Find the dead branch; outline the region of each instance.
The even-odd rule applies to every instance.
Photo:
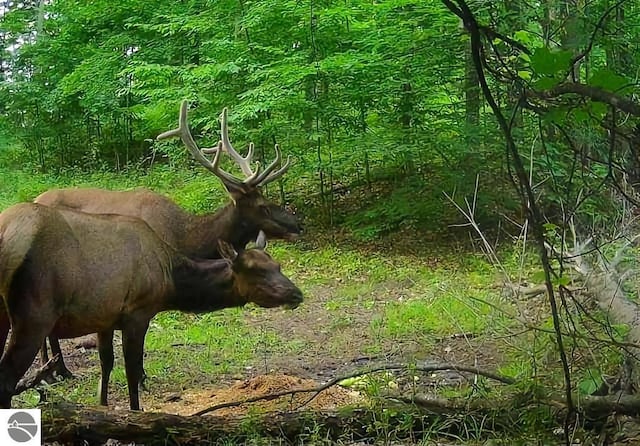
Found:
[[[416,394],[414,395],[386,395],[385,398],[407,404],[414,405],[422,410],[440,414],[455,414],[468,413],[472,411],[487,413],[495,410],[500,407],[500,411],[510,410],[517,411],[522,410],[522,395],[515,395],[499,401],[492,400],[490,401],[477,399],[460,401],[459,399],[449,399],[427,394]],[[587,396],[575,394],[573,399],[578,403],[579,411],[590,420],[605,418],[614,413],[631,416],[640,416],[640,395],[628,395],[619,393],[614,395],[600,396]],[[548,406],[556,411],[556,415],[559,421],[564,417],[567,409],[566,401],[555,397],[550,397],[545,399],[537,400],[536,404]]]
[[[427,373],[438,371],[450,370],[478,375],[506,384],[515,384],[515,379],[490,372],[474,367],[470,367],[447,363],[442,364],[427,365],[399,364],[389,364],[367,368],[334,378],[322,385],[315,387],[303,389],[295,389],[264,395],[243,400],[218,404],[204,409],[193,414],[195,416],[203,415],[224,408],[235,407],[259,401],[270,400],[280,397],[304,393],[313,393],[300,407],[307,405],[322,392],[338,384],[344,380],[378,372],[403,370],[416,371]]]
[[[20,380],[16,386],[15,395],[22,393],[32,388],[35,388],[39,385],[44,381],[46,382],[46,377],[51,377],[55,368],[59,353],[51,358],[48,362],[41,367],[33,374]]]
[[[615,412],[615,413],[623,415],[636,416],[640,416],[640,396],[636,395],[610,395],[606,396],[591,396],[583,397],[581,404],[584,414],[590,418],[601,418]]]

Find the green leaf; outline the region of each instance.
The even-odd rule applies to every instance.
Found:
[[[608,69],[601,69],[595,71],[589,79],[588,84],[595,87],[599,87],[611,92],[619,92],[626,87],[630,86],[630,82],[624,77]]]
[[[531,276],[531,280],[535,282],[544,282],[546,279],[545,272],[542,270],[540,270],[536,272]]]
[[[580,108],[572,111],[571,115],[575,123],[584,123],[588,122],[591,118],[591,117],[587,110],[585,110]]]
[[[514,40],[515,40],[522,43],[526,45],[530,44],[532,40],[531,35],[528,31],[524,30],[519,30],[514,33]]]
[[[533,85],[536,89],[540,90],[544,90],[549,89],[557,85],[562,81],[560,80],[555,78],[547,77],[543,77],[534,82]]]
[[[546,47],[536,48],[534,53],[531,57],[531,67],[537,74],[551,76],[561,72],[565,72],[569,69],[569,65],[573,55],[568,51],[552,51]]]
[[[594,393],[603,383],[603,379],[601,374],[599,370],[593,369],[588,370],[590,376],[582,380],[578,384],[578,388],[580,393],[584,395],[590,395]]]
[[[517,72],[519,78],[526,80],[531,80],[532,76],[532,73],[529,71],[521,70]]]
[[[625,324],[612,324],[611,327],[614,334],[614,339],[618,341],[623,341],[626,337],[630,331],[630,329],[629,325]]]
[[[550,50],[546,47],[542,47],[537,49],[531,57],[531,66],[536,73],[543,75],[551,75],[555,73],[555,68],[554,59],[552,54]]]
[[[567,113],[565,109],[561,108],[550,109],[543,117],[544,122],[553,123],[563,125],[566,121],[567,117]]]
[[[589,105],[590,112],[593,117],[594,115],[594,118],[599,119],[603,118],[606,114],[608,110],[608,106],[605,104],[598,102],[590,102]]]

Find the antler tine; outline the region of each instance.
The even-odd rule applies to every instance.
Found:
[[[275,144],[275,148],[276,156],[273,162],[266,167],[265,170],[250,183],[255,186],[261,186],[273,181],[284,174],[288,169],[290,165],[291,157],[288,155],[287,160],[281,168],[274,172],[272,171],[280,164],[281,158],[281,152],[278,144]]]
[[[228,125],[227,121],[228,109],[226,106],[221,113],[221,135],[223,146],[223,148],[239,166],[246,177],[253,178],[258,173],[252,170],[251,165],[251,159],[253,155],[253,143],[250,144],[248,153],[246,157],[242,157],[233,147],[230,142],[228,135]]]
[[[291,155],[287,156],[287,160],[283,166],[281,168],[274,172],[266,178],[261,182],[261,185],[265,185],[277,179],[287,172],[291,164]]]
[[[197,161],[209,170],[212,171],[212,163],[204,157],[192,136],[189,128],[187,119],[188,105],[187,100],[182,100],[179,118],[179,124],[178,128],[160,134],[156,139],[161,140],[173,137],[179,137],[192,155]]]
[[[253,179],[259,172],[260,168],[260,162],[256,162],[256,172],[252,172],[243,182],[247,183],[246,182]],[[250,160],[252,158],[254,150],[254,144],[251,142],[249,145],[247,156],[242,159],[246,160]],[[218,149],[218,147],[212,147],[208,148],[202,148],[201,151],[206,154],[210,154],[215,153]]]
[[[230,182],[234,186],[240,186],[243,184],[242,181],[231,174],[223,170],[219,166],[219,162],[221,155],[223,151],[222,146],[222,141],[218,141],[218,145],[213,151],[215,152],[213,161],[211,163],[211,171],[229,185]]]
[[[266,235],[263,230],[260,230],[256,239],[256,247],[261,250],[265,249],[267,244],[267,240]]]
[[[223,150],[223,144],[221,140],[215,149],[207,149],[208,154],[215,152],[214,158],[212,162],[205,157],[193,138],[189,129],[187,116],[188,110],[188,104],[187,100],[182,100],[179,118],[179,124],[178,128],[160,134],[156,140],[160,140],[178,136],[191,154],[198,162],[221,179],[236,186],[240,186],[244,182],[230,174],[219,168],[220,154]]]

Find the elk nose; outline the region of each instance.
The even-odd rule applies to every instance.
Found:
[[[294,309],[296,308],[302,303],[303,299],[303,295],[301,291],[297,290],[291,297],[290,303],[286,307],[290,309]]]

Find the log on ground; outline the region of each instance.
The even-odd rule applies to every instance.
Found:
[[[125,444],[164,445],[196,445],[240,443],[249,438],[273,438],[296,444],[312,435],[327,440],[337,440],[366,441],[393,432],[395,437],[419,439],[427,432],[431,432],[435,422],[439,429],[457,435],[462,434],[469,423],[475,425],[481,423],[485,432],[512,430],[517,417],[512,408],[494,408],[490,410],[473,410],[461,408],[460,412],[451,413],[451,408],[432,407],[426,410],[397,401],[383,410],[380,406],[375,409],[357,408],[334,411],[273,412],[262,415],[244,416],[232,415],[185,416],[150,412],[116,411],[100,407],[88,407],[67,403],[50,403],[42,406],[43,429],[43,441],[65,444],[102,445],[111,438]],[[447,419],[446,426],[442,425],[443,416]]]
[[[264,417],[214,416],[184,416],[152,412],[116,411],[100,407],[88,407],[66,403],[56,403],[42,405],[43,433],[43,440],[47,442],[57,442],[63,444],[78,444],[101,445],[110,439],[122,442],[148,445],[192,445],[215,444],[223,440],[241,441],[245,438],[259,436],[287,439],[294,439],[315,430],[320,426],[325,434],[331,438],[338,438],[347,431],[351,437],[364,438],[367,434],[367,420],[371,420],[371,415],[365,409],[355,409],[347,413],[329,412],[311,412],[271,413]]]

